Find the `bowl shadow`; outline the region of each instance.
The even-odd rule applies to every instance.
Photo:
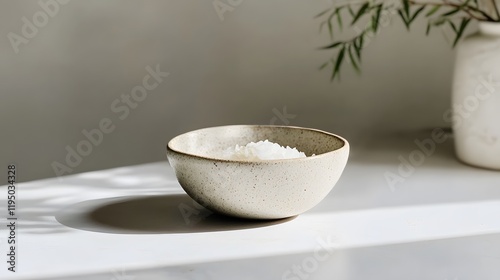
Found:
[[[274,220],[258,220],[244,219],[226,216],[215,213],[201,206],[185,194],[175,194],[173,195],[161,195],[109,198],[84,201],[64,208],[55,215],[56,220],[63,225],[77,229],[96,232],[120,234],[155,234],[192,233],[226,231],[258,228],[280,224],[294,219],[296,217]]]

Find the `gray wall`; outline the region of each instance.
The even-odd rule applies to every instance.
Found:
[[[368,45],[364,56],[362,76],[358,76],[347,66],[343,72],[341,82],[329,83],[329,71],[318,71],[317,67],[330,57],[330,53],[316,49],[329,42],[327,34],[318,34],[319,22],[313,19],[314,15],[329,5],[330,1],[276,0],[244,1],[220,19],[211,1],[177,0],[118,1],[74,0],[60,6],[58,11],[44,23],[38,1],[0,1],[0,77],[1,97],[0,108],[1,132],[0,169],[6,169],[6,163],[18,163],[20,181],[56,176],[51,164],[56,161],[66,165],[67,145],[73,149],[85,138],[81,131],[98,128],[101,120],[108,117],[115,130],[103,135],[102,141],[68,173],[72,174],[87,171],[148,162],[165,160],[165,145],[168,139],[182,132],[208,126],[246,123],[268,124],[285,105],[287,113],[296,115],[288,124],[325,129],[345,136],[354,144],[383,133],[446,125],[441,116],[448,107],[454,53],[439,31],[425,39],[425,23],[419,22],[409,34],[397,18],[390,26],[382,28],[378,37]],[[170,74],[125,117],[124,112],[110,109],[113,101],[122,106],[120,97],[140,85],[147,73],[145,66],[157,67]],[[32,21],[37,12],[40,27],[17,46],[18,54],[11,43],[12,33],[22,36],[23,16]],[[276,118],[274,123],[282,124],[283,120]],[[5,176],[0,170],[3,185]]]

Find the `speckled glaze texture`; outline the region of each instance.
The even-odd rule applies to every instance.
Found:
[[[201,129],[180,135],[172,139],[167,146],[167,156],[180,184],[189,196],[202,205],[216,212],[237,217],[259,219],[276,219],[298,215],[317,205],[332,189],[342,174],[349,155],[349,144],[345,139],[330,133],[313,129],[285,126],[234,125]],[[286,146],[294,147],[306,153],[307,158],[261,161],[233,161],[220,158],[223,150],[236,144],[243,145],[265,139]],[[317,156],[308,157],[313,154]]]

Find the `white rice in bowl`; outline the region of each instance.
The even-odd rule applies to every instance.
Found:
[[[284,147],[277,143],[274,143],[266,139],[265,141],[251,142],[243,146],[237,145],[233,147],[230,147],[224,150],[223,155],[223,159],[236,160],[245,160],[249,161],[256,160],[276,160],[283,159],[304,158],[306,157],[305,153],[300,151],[296,147],[292,148],[288,146]]]

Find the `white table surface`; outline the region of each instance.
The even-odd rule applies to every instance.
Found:
[[[283,279],[419,279],[453,280],[474,279],[500,279],[500,172],[478,169],[461,164],[454,158],[450,140],[437,146],[437,150],[402,183],[391,189],[383,175],[387,172],[397,173],[400,156],[406,157],[417,148],[413,142],[417,136],[400,136],[397,141],[375,141],[352,147],[351,156],[341,179],[329,196],[315,208],[293,219],[268,223],[227,219],[203,210],[186,220],[179,209],[196,209],[181,188],[167,162],[162,162],[104,170],[18,184],[18,265],[16,273],[8,272],[5,260],[0,266],[0,279]],[[0,252],[6,259],[7,247],[7,230],[3,225],[0,234]],[[6,189],[4,185],[0,188],[2,221],[6,221]],[[294,266],[298,266],[303,274],[293,273]],[[418,134],[420,140],[431,134]]]

